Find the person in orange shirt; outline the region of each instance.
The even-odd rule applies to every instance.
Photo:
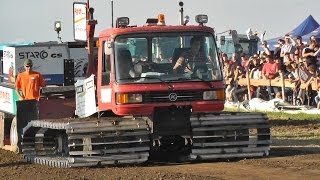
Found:
[[[40,96],[40,88],[45,86],[45,82],[42,75],[38,72],[32,70],[33,63],[30,59],[26,59],[24,62],[24,66],[25,70],[24,72],[18,74],[15,85],[15,89],[18,96],[20,100],[38,100],[39,102]]]

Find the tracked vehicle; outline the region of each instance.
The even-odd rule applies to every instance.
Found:
[[[121,18],[117,19],[116,27],[100,32],[98,40],[98,59],[94,58],[93,48],[94,40],[93,34],[96,21],[92,19],[93,11],[86,3],[87,22],[87,33],[89,61],[87,74],[92,78],[81,85],[76,84],[75,89],[77,103],[75,113],[80,116],[90,116],[83,118],[49,118],[58,115],[63,116],[67,110],[68,97],[62,100],[52,100],[50,105],[50,97],[44,103],[40,101],[40,116],[36,113],[37,105],[33,102],[24,102],[16,118],[24,122],[21,132],[17,129],[17,134],[21,134],[21,144],[20,149],[27,161],[57,167],[70,167],[127,164],[135,164],[151,161],[158,157],[163,158],[173,155],[183,161],[208,160],[226,158],[260,157],[269,155],[270,145],[270,129],[267,118],[263,114],[255,113],[243,113],[223,112],[225,99],[224,92],[225,86],[219,61],[214,33],[213,29],[204,25],[207,21],[207,16],[201,14],[195,18],[199,25],[179,25],[169,26],[165,25],[164,16],[159,14],[158,19],[149,19],[143,27],[129,26],[129,18]],[[192,72],[177,74],[173,72],[173,66],[182,53],[190,49],[189,40],[194,37],[202,38],[200,51],[203,55],[201,59],[189,59],[193,66]],[[85,101],[80,104],[78,98],[82,96],[88,96],[88,100],[97,99],[93,109],[96,109],[97,115],[84,115],[80,113],[93,105],[87,105]],[[51,107],[51,113],[41,114],[43,107]],[[83,94],[85,88],[93,90],[91,94]]]

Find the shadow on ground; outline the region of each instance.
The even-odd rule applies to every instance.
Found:
[[[0,164],[0,168],[5,167],[9,167],[20,166],[29,165],[31,164],[23,161],[19,161],[17,162],[12,162],[4,163]]]

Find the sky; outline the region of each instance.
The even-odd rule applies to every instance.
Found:
[[[310,14],[320,23],[320,0],[218,0],[184,0],[184,14],[190,17],[190,24],[195,24],[194,17],[198,14],[207,14],[209,19],[207,26],[213,27],[217,33],[232,29],[236,29],[239,34],[245,34],[245,31],[249,28],[260,33],[266,31],[266,39],[277,37],[285,34],[294,28]],[[62,41],[73,41],[73,4],[74,0],[1,0],[0,9],[0,43],[34,42],[53,41],[57,41],[57,34],[54,30],[54,21],[62,21],[62,29],[61,33]],[[136,25],[140,26],[144,24],[147,18],[156,18],[159,13],[165,13],[166,25],[172,25],[179,24],[179,0],[113,0],[114,8],[114,18],[126,16],[130,18],[130,25]],[[111,0],[90,0],[90,5],[95,8],[94,18],[99,22],[96,28],[96,37],[100,31],[111,27]],[[86,0],[75,0],[78,2],[86,2]]]

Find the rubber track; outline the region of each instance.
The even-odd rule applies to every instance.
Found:
[[[149,157],[149,152],[151,144],[149,127],[144,119],[122,119],[120,120],[114,120],[74,121],[69,123],[65,122],[35,121],[30,122],[23,130],[22,151],[26,160],[33,163],[62,168],[71,167],[98,166],[124,164],[134,164],[146,162]],[[189,160],[208,160],[226,158],[240,158],[268,156],[270,149],[270,125],[265,115],[261,113],[225,113],[193,114],[190,118],[192,129],[192,144],[190,158]]]
[[[28,162],[62,168],[71,167],[93,166],[123,164],[133,164],[142,163],[148,160],[149,154],[150,132],[145,120],[128,118],[120,121],[104,120],[85,121],[61,122],[53,122],[41,120],[32,121],[23,129],[22,150],[24,157]]]
[[[193,143],[192,152],[190,156],[191,159],[200,160],[207,160],[227,158],[238,158],[257,157],[268,156],[269,154],[271,140],[270,139],[270,126],[265,115],[261,113],[217,113],[215,114],[202,114],[194,115],[190,118],[192,127]]]

